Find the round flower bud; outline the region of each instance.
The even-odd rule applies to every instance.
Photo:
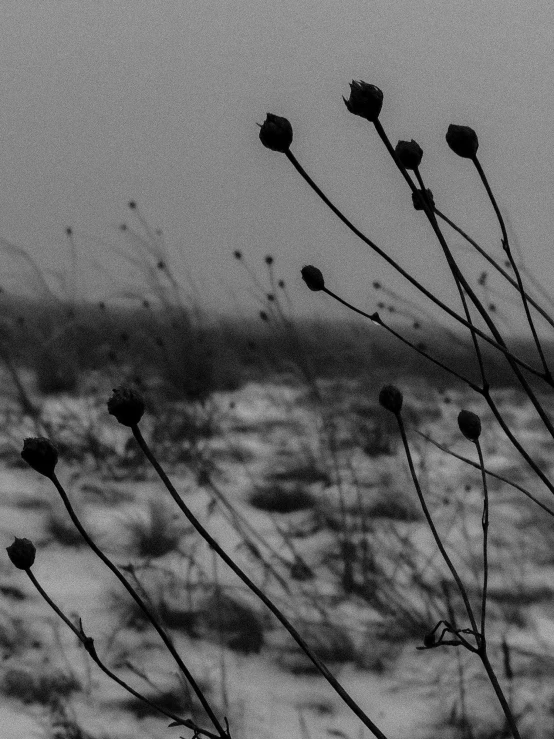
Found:
[[[58,450],[50,440],[42,437],[28,438],[24,440],[23,450],[21,452],[21,456],[31,467],[44,476],[49,477],[53,476],[58,459]]]
[[[35,559],[36,549],[32,542],[26,538],[17,538],[16,536],[14,542],[6,548],[9,557],[12,564],[19,569],[24,570],[30,569],[33,564]]]
[[[428,632],[430,633],[425,634],[423,640],[424,646],[427,648],[432,647],[436,642],[436,638],[434,633],[432,632]]]
[[[452,151],[461,157],[473,159],[476,155],[478,147],[478,140],[476,132],[471,128],[466,126],[450,124],[446,136],[446,140],[448,145]]]
[[[396,387],[392,385],[387,385],[382,388],[379,394],[379,404],[383,407],[396,415],[400,413],[403,401],[403,396],[400,390]]]
[[[145,404],[141,395],[135,390],[129,387],[121,386],[113,390],[113,394],[108,403],[108,412],[112,415],[123,425],[131,427],[139,423],[145,409]]]
[[[421,189],[412,192],[412,202],[415,210],[424,210],[423,199],[423,192]],[[427,200],[431,207],[435,206],[434,205],[434,200],[432,191],[426,187],[425,193],[426,191]]]
[[[261,125],[259,135],[260,140],[265,147],[275,151],[284,153],[288,151],[293,139],[293,132],[291,123],[285,118],[267,112],[266,121]]]
[[[473,442],[477,441],[481,433],[481,422],[479,416],[470,411],[462,410],[458,416],[458,426],[463,435],[469,440]]]
[[[423,151],[417,142],[412,139],[411,141],[399,141],[395,148],[395,154],[406,170],[414,170],[418,168],[421,162],[423,154]]]
[[[349,112],[362,117],[371,122],[375,122],[378,118],[383,104],[383,93],[377,86],[361,81],[357,81],[353,80],[350,84],[351,91],[349,99],[342,97]]]
[[[315,291],[321,291],[324,287],[324,279],[320,270],[314,266],[310,265],[303,267],[301,271],[302,278],[310,290]]]

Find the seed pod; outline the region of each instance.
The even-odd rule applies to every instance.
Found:
[[[113,394],[107,404],[108,408],[108,412],[112,415],[123,425],[131,427],[139,423],[145,409],[145,404],[143,398],[137,391],[132,388],[124,386],[121,386],[113,390]]]
[[[403,402],[403,396],[400,390],[396,387],[392,385],[387,385],[382,388],[379,394],[379,404],[383,407],[396,415],[400,414]]]
[[[15,537],[14,542],[6,548],[6,550],[11,561],[14,566],[22,570],[29,570],[33,564],[35,559],[36,549],[32,542],[26,538],[19,538]]]
[[[292,127],[288,119],[267,112],[266,121],[261,125],[259,135],[260,140],[265,147],[271,150],[284,153],[288,151],[293,139],[293,132]]]
[[[302,267],[301,274],[303,279],[309,289],[313,291],[319,291],[323,289],[325,284],[323,276],[320,270],[314,266],[310,265]]]
[[[436,642],[436,638],[435,634],[436,633],[430,632],[426,634],[425,635],[423,639],[424,646],[428,648],[433,646]]]
[[[481,433],[481,422],[479,416],[470,411],[462,410],[458,416],[458,425],[460,430],[465,437],[467,439],[473,442],[477,441]]]
[[[42,437],[28,438],[24,440],[23,449],[20,456],[34,469],[41,474],[47,477],[51,477],[54,473],[55,467],[58,460],[58,450],[50,440]]]
[[[361,81],[357,81],[353,80],[350,84],[351,91],[349,99],[342,97],[349,112],[362,117],[371,122],[375,122],[378,118],[383,104],[383,93],[377,86]]]
[[[412,202],[415,210],[424,210],[423,197],[423,191],[420,189],[412,192]],[[429,203],[431,208],[434,206],[434,200],[432,191],[430,189],[426,188],[425,192]]]
[[[423,154],[423,151],[417,142],[413,139],[410,141],[399,141],[395,148],[395,154],[406,170],[414,170],[418,168],[421,162]]]
[[[446,140],[448,145],[452,151],[461,157],[473,159],[476,155],[478,147],[478,140],[476,132],[471,128],[467,126],[450,124],[446,136]]]

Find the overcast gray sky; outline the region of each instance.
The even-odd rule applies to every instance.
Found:
[[[230,310],[229,292],[235,292],[245,306],[256,304],[245,295],[248,279],[230,254],[238,248],[261,273],[264,254],[272,253],[300,311],[320,310],[329,301],[304,289],[298,272],[304,263],[320,265],[332,289],[361,307],[373,308],[376,297],[369,287],[376,278],[401,291],[404,284],[318,201],[284,157],[261,147],[256,124],[270,111],[289,118],[294,128],[293,151],[311,175],[362,230],[446,299],[454,292],[424,217],[412,210],[409,193],[369,123],[348,113],[342,100],[353,77],[377,84],[385,92],[382,121],[392,140],[416,138],[425,151],[422,170],[439,206],[499,255],[499,231],[471,164],[452,155],[443,138],[449,122],[472,125],[480,137],[480,158],[524,248],[527,262],[549,286],[554,280],[553,231],[554,10],[545,0],[465,0],[459,3],[442,0],[147,0],[3,0],[0,11],[0,235],[28,248],[42,266],[62,267],[68,251],[63,228],[73,225],[79,250],[121,275],[122,266],[95,239],[119,240],[115,227],[129,216],[125,203],[134,197],[152,225],[163,228],[178,273],[187,266],[201,283],[206,307]],[[96,278],[95,297],[103,291]]]

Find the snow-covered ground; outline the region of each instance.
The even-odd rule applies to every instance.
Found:
[[[367,715],[389,739],[461,737],[462,696],[476,737],[492,737],[503,724],[498,702],[475,655],[456,647],[416,650],[439,619],[450,617],[442,583],[451,580],[421,514],[393,417],[377,405],[378,388],[359,381],[322,383],[323,403],[291,383],[250,384],[234,392],[214,394],[203,408],[177,407],[160,419],[150,412],[140,424],[187,505],[224,548],[283,611]],[[176,648],[220,717],[227,716],[234,739],[345,737],[356,739],[371,735],[266,609],[194,533],[153,471],[137,453],[130,433],[107,414],[104,397],[45,399],[44,416],[62,450],[57,472],[78,514],[97,545],[119,566],[136,565],[124,575],[145,593],[171,631]],[[0,477],[0,542],[7,547],[15,536],[31,538],[38,550],[33,572],[45,591],[75,624],[79,617],[106,665],[136,689],[184,717],[191,715],[177,667],[153,629],[147,626],[116,578],[74,533],[52,483],[18,461],[23,437],[34,434],[29,424],[8,413],[7,400]],[[6,556],[0,559],[0,734],[3,739],[51,738],[144,739],[191,736],[190,729],[168,727],[169,719],[144,709],[90,660],[72,632],[45,603],[24,573],[15,569]],[[554,611],[552,604],[554,520],[508,483],[489,477],[491,508],[488,632],[492,662],[520,720],[524,737],[554,737]],[[456,419],[461,407],[480,413],[483,426],[482,442],[486,468],[517,483],[554,509],[552,497],[512,449],[485,406],[460,390],[438,392],[422,383],[404,381],[404,413],[417,472],[435,523],[466,583],[474,609],[479,613],[482,578],[482,491],[479,471],[428,442],[417,430],[475,462],[475,447],[460,435]],[[495,395],[513,430],[552,479],[554,443],[537,422],[531,404],[512,389]],[[202,727],[214,730],[195,702],[192,716]],[[450,587],[452,606],[464,627],[459,599]],[[513,679],[507,679],[503,638],[507,644]]]

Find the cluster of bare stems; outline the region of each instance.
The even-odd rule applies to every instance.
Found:
[[[17,538],[7,549],[10,560],[18,568],[25,572],[39,593],[56,613],[74,633],[92,659],[104,673],[133,695],[172,720],[171,726],[185,726],[193,730],[194,738],[201,735],[216,739],[229,739],[231,733],[226,716],[222,722],[217,716],[208,699],[175,648],[171,639],[158,617],[125,576],[123,568],[118,566],[99,548],[85,528],[76,513],[64,488],[58,478],[55,471],[58,460],[58,449],[49,439],[42,437],[25,439],[21,456],[31,467],[51,481],[59,494],[72,522],[86,543],[117,578],[154,627],[190,687],[200,702],[214,729],[203,728],[190,719],[178,716],[162,707],[137,691],[120,678],[103,663],[96,651],[93,638],[85,633],[81,619],[76,626],[53,601],[38,581],[31,568],[35,561],[36,549],[32,542],[25,538]],[[216,541],[190,510],[177,491],[144,438],[138,425],[145,411],[145,403],[140,393],[127,385],[116,388],[108,402],[108,411],[123,425],[129,427],[137,443],[174,501],[190,523],[216,554],[267,607],[290,634],[318,670],[359,718],[370,727],[376,736],[386,739],[384,734],[376,727],[314,652],[283,613]]]
[[[498,422],[518,452],[553,494],[554,485],[507,426],[491,394],[481,346],[484,341],[501,353],[553,438],[554,428],[527,378],[529,373],[553,388],[554,383],[532,316],[532,308],[554,327],[554,322],[537,300],[526,292],[518,267],[512,255],[504,221],[477,155],[478,140],[474,131],[467,126],[451,125],[446,135],[448,146],[459,156],[470,160],[477,170],[499,222],[506,261],[503,266],[466,233],[436,208],[431,190],[426,187],[419,169],[423,153],[416,141],[401,141],[393,148],[379,120],[384,95],[376,86],[354,80],[346,106],[349,111],[366,119],[373,125],[411,191],[414,208],[424,213],[435,232],[455,282],[463,310],[463,316],[443,303],[365,235],[334,205],[306,172],[290,150],[293,136],[291,123],[286,119],[269,113],[260,130],[260,139],[267,148],[284,153],[297,171],[338,218],[366,244],[377,253],[429,300],[469,331],[480,373],[480,383],[474,382],[438,359],[426,348],[414,344],[386,323],[377,312],[368,314],[345,301],[326,287],[321,271],[313,266],[304,266],[302,276],[310,290],[324,292],[350,309],[387,330],[399,340],[483,397]],[[452,615],[439,621],[424,637],[421,649],[434,649],[445,646],[463,647],[479,657],[501,705],[507,726],[515,739],[520,739],[513,708],[505,696],[489,658],[486,635],[489,505],[487,479],[492,473],[485,466],[480,441],[481,423],[477,414],[461,409],[458,418],[459,431],[476,447],[478,462],[473,464],[480,469],[484,496],[482,519],[483,539],[483,578],[480,610],[477,615],[464,585],[441,540],[426,503],[415,469],[402,416],[403,395],[398,388],[388,384],[379,394],[379,403],[396,418],[416,492],[432,534],[464,603],[469,625],[463,628],[456,623]],[[123,681],[102,662],[96,651],[93,638],[85,633],[81,619],[77,625],[67,617],[42,588],[31,569],[35,558],[35,546],[26,538],[17,538],[7,550],[13,564],[24,571],[41,595],[79,639],[94,662],[115,682],[172,720],[171,726],[185,726],[193,731],[194,737],[202,735],[215,739],[228,739],[231,735],[227,719],[220,720],[176,649],[157,616],[126,578],[123,569],[115,565],[100,549],[83,526],[55,472],[58,456],[56,446],[46,438],[25,439],[22,456],[26,462],[52,482],[60,496],[73,523],[87,544],[119,580],[152,624],[204,709],[213,728],[202,727],[159,706]],[[341,698],[376,738],[388,739],[320,660],[277,606],[244,572],[194,516],[178,493],[141,434],[139,423],[146,407],[141,395],[130,387],[123,386],[115,390],[108,403],[109,413],[130,429],[137,443],[181,511],[212,549],[277,618]],[[497,325],[460,270],[438,222],[444,222],[464,238],[519,294],[538,354],[540,369],[533,367],[509,349]],[[551,516],[554,511],[538,500],[526,489],[513,484]],[[482,330],[474,324],[474,310],[480,315],[487,330]]]
[[[387,324],[378,311],[370,314],[352,305],[327,288],[322,273],[317,267],[310,265],[301,268],[302,277],[310,290],[324,292],[352,311],[367,318],[482,397],[513,446],[550,492],[554,493],[553,483],[509,428],[491,394],[491,386],[483,357],[482,342],[486,342],[502,355],[549,433],[554,440],[554,427],[529,380],[530,375],[554,388],[554,382],[535,323],[532,310],[554,328],[554,321],[543,306],[524,286],[520,270],[514,258],[503,218],[477,153],[479,144],[475,131],[467,126],[450,124],[445,139],[450,149],[460,157],[472,161],[498,220],[504,257],[502,263],[487,252],[467,233],[436,207],[432,191],[426,186],[420,170],[423,152],[417,141],[400,141],[393,147],[379,118],[383,102],[383,92],[377,87],[362,81],[352,81],[349,99],[344,99],[348,111],[365,119],[373,126],[410,190],[414,209],[424,212],[437,238],[455,283],[462,308],[461,314],[444,303],[356,227],[329,199],[304,169],[290,150],[293,136],[292,126],[286,118],[269,113],[260,130],[260,141],[269,149],[285,154],[292,165],[330,210],[358,237],[431,302],[469,331],[479,371],[480,382],[473,381],[439,359],[425,347],[414,343]],[[487,477],[493,474],[486,469],[480,443],[481,423],[478,415],[462,409],[457,419],[460,430],[475,446],[479,463],[472,463],[481,470],[484,502],[482,517],[483,541],[483,576],[480,618],[476,616],[465,587],[442,542],[428,509],[414,466],[401,413],[403,395],[394,385],[381,389],[379,402],[396,416],[411,475],[422,509],[438,548],[453,578],[464,604],[470,626],[460,629],[451,620],[443,619],[425,636],[422,649],[432,649],[442,646],[461,646],[479,657],[502,707],[508,728],[516,739],[520,737],[513,709],[504,694],[488,655],[486,633],[489,506]],[[518,294],[537,353],[537,368],[509,350],[490,305],[486,306],[478,297],[459,267],[442,231],[441,222],[463,237],[473,249],[491,265]],[[522,487],[515,486],[551,516],[554,511]],[[477,313],[485,324],[485,331],[474,324]],[[383,734],[366,723],[377,737]]]

